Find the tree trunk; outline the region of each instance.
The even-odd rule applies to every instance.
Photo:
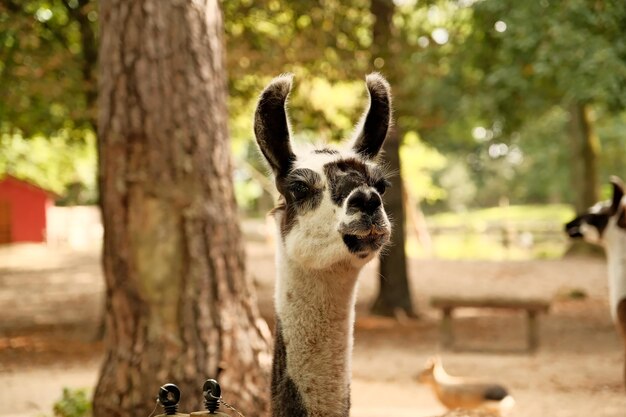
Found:
[[[379,293],[372,307],[372,313],[385,316],[396,316],[400,313],[412,317],[416,316],[413,307],[407,271],[407,264],[405,250],[405,216],[403,204],[402,179],[400,175],[396,175],[391,180],[392,185],[384,195],[385,207],[390,216],[394,219],[391,240],[391,246],[385,250],[385,254],[381,255],[380,264]],[[396,127],[392,129],[384,145],[385,158],[393,172],[400,172],[399,144],[400,140],[400,135]]]
[[[571,170],[572,188],[576,194],[575,197],[575,208],[578,213],[582,212],[599,201],[599,186],[598,161],[600,149],[600,144],[599,139],[594,131],[590,105],[581,103],[575,103],[570,106],[569,112],[570,114],[570,133],[572,141],[572,157]]]
[[[227,128],[226,87],[222,43],[222,18],[217,0],[203,2],[102,0],[100,4],[99,105],[99,176],[104,233],[103,265],[106,284],[106,355],[94,397],[94,417],[149,416],[160,384],[171,382],[182,388],[181,410],[188,412],[202,408],[201,386],[206,377],[217,378],[222,385],[224,399],[249,416],[264,416],[269,398],[269,332],[258,312],[253,286],[244,273],[244,256],[231,177],[232,169]]]
[[[386,249],[380,260],[380,285],[378,295],[371,309],[372,313],[385,316],[394,316],[401,312],[412,317],[416,316],[412,302],[407,270],[407,264],[405,250],[405,216],[403,204],[402,179],[400,175],[400,161],[399,148],[401,140],[401,134],[398,126],[392,128],[384,145],[384,156],[392,172],[399,173],[391,179],[392,186],[384,195],[385,208],[394,220],[391,242],[391,246]],[[371,0],[371,11],[375,19],[373,30],[373,60],[379,67],[382,59],[382,71],[389,79],[393,87],[399,80],[393,75],[394,68],[392,48],[393,40],[393,28],[392,19],[394,11],[394,4],[392,0]]]

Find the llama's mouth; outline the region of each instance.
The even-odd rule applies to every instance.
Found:
[[[583,234],[578,227],[569,229],[566,231],[570,238],[575,238],[573,239],[582,238],[585,236]]]
[[[383,247],[389,240],[390,234],[388,228],[377,227],[373,227],[366,230],[350,230],[349,233],[342,233],[343,240],[349,251],[358,255],[366,254],[366,255]]]
[[[580,223],[575,220],[565,225],[565,231],[571,239],[572,238],[583,238],[584,236],[581,230]]]

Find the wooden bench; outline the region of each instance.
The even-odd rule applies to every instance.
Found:
[[[501,309],[525,310],[527,315],[527,347],[528,351],[534,351],[538,348],[539,342],[538,313],[548,313],[550,306],[550,302],[544,299],[534,298],[479,297],[457,296],[436,296],[431,298],[430,303],[433,308],[442,310],[441,331],[441,341],[443,349],[451,349],[454,344],[454,340],[452,323],[453,311],[458,308],[478,308]]]

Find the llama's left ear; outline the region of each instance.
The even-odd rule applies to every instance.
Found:
[[[387,135],[391,121],[391,94],[389,84],[381,74],[373,73],[366,76],[366,84],[369,95],[370,102],[367,110],[363,115],[356,131],[353,146],[354,151],[360,155],[368,159],[375,158],[380,151]]]
[[[610,181],[613,186],[613,194],[611,208],[611,214],[613,215],[617,213],[624,195],[624,185],[620,178],[616,176],[611,176]]]
[[[276,177],[285,177],[296,159],[290,144],[290,130],[286,110],[286,101],[291,89],[293,75],[285,74],[273,79],[260,95],[254,118],[254,132],[260,149]]]

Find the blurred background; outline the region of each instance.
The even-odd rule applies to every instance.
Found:
[[[622,416],[625,404],[620,384],[621,352],[608,313],[605,264],[601,258],[563,258],[573,250],[563,231],[563,223],[599,200],[610,198],[609,175],[626,176],[626,2],[619,0],[438,0],[353,0],[230,0],[221,2],[224,23],[230,139],[235,168],[233,178],[246,246],[248,269],[257,286],[262,314],[271,321],[273,273],[272,227],[266,217],[277,196],[252,134],[252,116],[259,92],[272,77],[288,71],[296,75],[289,106],[295,142],[335,143],[350,136],[367,100],[363,84],[364,74],[379,70],[391,83],[394,96],[394,115],[400,164],[392,163],[402,186],[408,271],[419,320],[398,326],[366,316],[376,292],[376,265],[366,271],[357,334],[355,383],[357,415],[365,416],[368,396],[381,388],[380,378],[396,388],[394,402],[415,411],[411,391],[402,391],[428,355],[437,349],[438,312],[428,307],[430,296],[457,292],[460,285],[472,292],[538,294],[556,302],[542,334],[543,356],[524,357],[522,365],[509,355],[489,356],[451,355],[453,371],[504,375],[521,394],[523,415]],[[102,352],[101,329],[103,285],[99,263],[103,232],[98,205],[97,119],[99,6],[96,0],[0,0],[0,303],[4,317],[0,326],[0,380],[10,387],[4,399],[19,398],[17,409],[0,411],[0,415],[51,414],[51,405],[61,394],[59,386],[93,386]],[[507,316],[481,320],[471,315],[465,323],[466,337],[517,339]],[[425,390],[414,399],[424,405],[421,416],[442,411]],[[27,393],[42,380],[57,381],[44,396],[32,401]],[[373,356],[402,350],[394,364],[372,365]],[[580,415],[585,399],[594,393],[596,401]],[[402,338],[407,328],[422,336]],[[608,359],[596,369],[598,355]],[[19,202],[30,209],[11,209]],[[512,370],[525,368],[522,378]],[[535,399],[546,391],[550,398]]]
[[[257,152],[251,128],[251,116],[258,92],[271,77],[286,71],[295,73],[297,86],[291,99],[291,114],[296,140],[334,143],[350,135],[364,104],[363,74],[377,69],[390,79],[394,93],[396,127],[401,135],[402,174],[412,215],[410,230],[423,230],[426,247],[409,235],[408,255],[450,258],[556,258],[565,250],[559,223],[608,195],[608,175],[625,175],[626,124],[624,6],[621,1],[535,1],[522,4],[514,1],[398,1],[381,8],[368,1],[268,1],[234,0],[223,3],[229,83],[230,134],[237,167],[234,176],[238,203],[245,218],[261,218],[273,204],[273,190]],[[47,240],[51,242],[73,240],[64,207],[93,205],[97,203],[96,171],[96,82],[98,9],[96,1],[32,1],[2,0],[0,14],[0,173],[28,181],[54,194]],[[375,13],[391,21],[387,31],[374,32]],[[374,46],[373,37],[386,37]],[[427,227],[420,223],[424,213]]]

